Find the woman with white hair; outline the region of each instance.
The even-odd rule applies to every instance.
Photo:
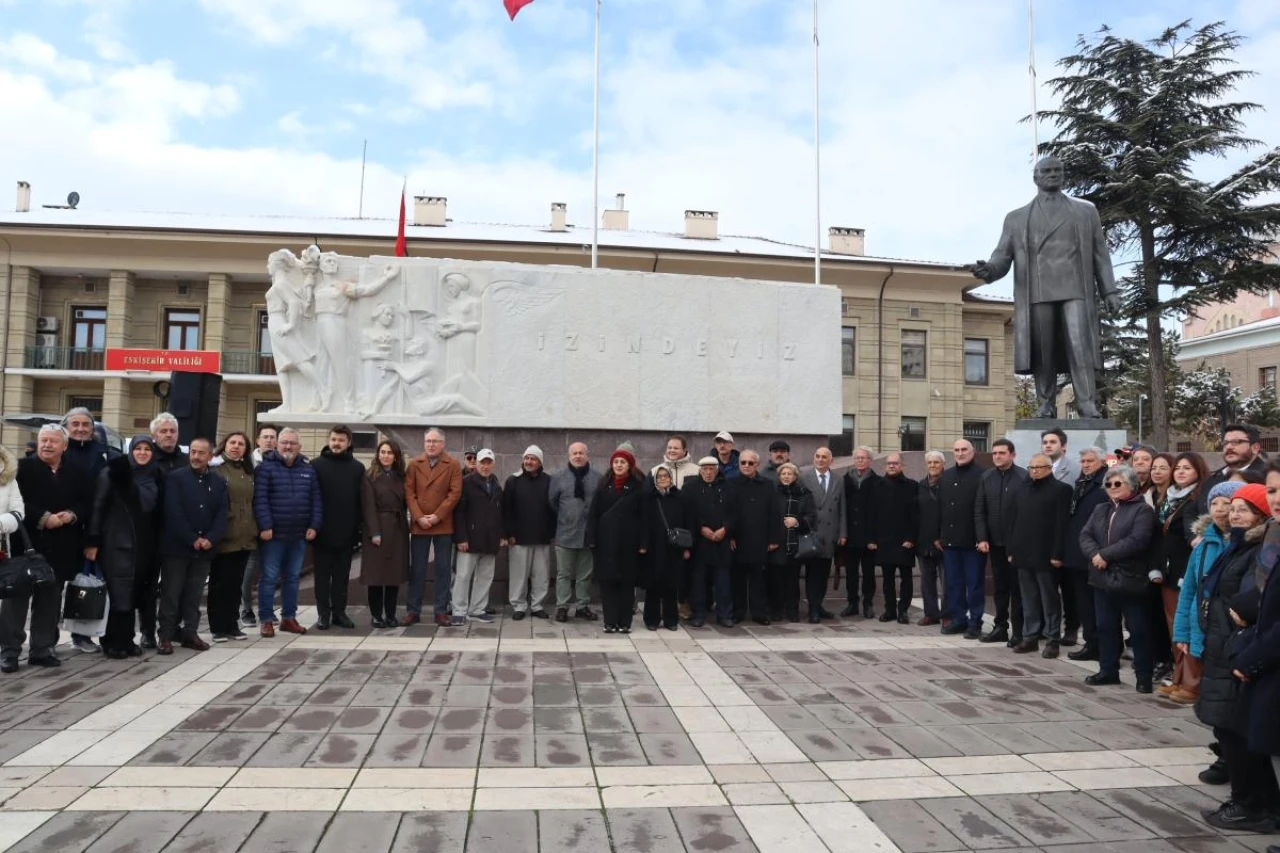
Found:
[[[920,480],[918,492],[920,532],[917,538],[916,554],[919,565],[921,581],[921,597],[924,614],[917,624],[924,626],[937,625],[944,621],[939,605],[939,580],[942,576],[942,552],[938,545],[940,537],[940,504],[939,489],[942,475],[946,465],[945,455],[939,450],[930,450],[925,454],[926,476]]]

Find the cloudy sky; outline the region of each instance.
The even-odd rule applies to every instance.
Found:
[[[512,24],[495,0],[0,0],[0,187],[30,180],[37,204],[59,202],[74,188],[89,209],[356,216],[362,141],[369,140],[364,214],[394,219],[404,176],[411,193],[446,195],[455,220],[542,225],[551,201],[568,201],[570,222],[589,226],[591,197],[592,0],[537,0]],[[1003,213],[1029,197],[1031,131],[1017,120],[1029,112],[1025,0],[822,0],[823,225],[865,226],[870,255],[966,262],[991,251]],[[722,232],[812,243],[813,229],[812,5],[808,0],[604,0],[601,200],[626,191],[634,228],[679,231],[684,208],[719,210]],[[1259,72],[1241,94],[1268,107],[1248,128],[1271,145],[1280,143],[1280,3],[1270,0],[1037,0],[1037,58],[1042,81],[1079,34],[1105,25],[1143,39],[1186,17],[1201,23],[1222,19],[1249,38],[1240,63]]]

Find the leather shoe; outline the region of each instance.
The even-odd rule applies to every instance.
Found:
[[[1198,700],[1198,693],[1194,693],[1178,687],[1173,693],[1168,695],[1169,699],[1180,704],[1189,705],[1195,704]]]
[[[1117,685],[1121,683],[1119,674],[1109,674],[1100,672],[1087,676],[1084,680],[1087,685],[1094,686],[1098,686]]]
[[[699,617],[693,617],[690,622],[690,626],[694,628],[703,628],[705,625],[705,618]]]
[[[1226,785],[1229,781],[1229,774],[1226,763],[1223,759],[1219,758],[1208,767],[1200,772],[1198,776],[1199,781],[1207,785]]]
[[[514,612],[512,617],[514,621],[522,621],[526,616],[526,611],[516,611]]]
[[[1153,685],[1151,679],[1147,678],[1148,679],[1138,679],[1136,683],[1136,692],[1143,694],[1152,694],[1153,690]]]
[[[159,655],[172,655],[174,651],[172,643],[170,640],[159,640],[157,646],[157,651]]]
[[[355,623],[344,613],[340,613],[332,619],[333,623],[339,627],[350,630],[356,628]]]
[[[872,619],[875,615],[874,608],[870,603],[866,603],[863,607],[863,617],[867,619]]]
[[[313,624],[312,628],[315,630],[325,631],[330,629],[331,625],[329,617],[321,617]]]
[[[61,659],[52,654],[33,658],[29,658],[28,662],[29,666],[35,666],[49,668],[56,668],[62,665]]]
[[[1099,659],[1099,649],[1094,645],[1086,644],[1078,649],[1067,654],[1067,656],[1070,660],[1079,661],[1095,661]]]
[[[896,620],[896,614],[887,611],[880,616],[878,621],[882,623],[886,623],[891,622]]]
[[[559,623],[564,623],[568,621],[568,613],[567,608],[561,607],[556,610],[555,621]]]
[[[818,614],[821,619],[825,620],[829,620],[835,618],[835,614],[827,609],[819,607]]]
[[[985,644],[1000,643],[1007,643],[1010,638],[1007,628],[997,627],[980,638],[980,642]]]
[[[371,627],[375,629],[383,629],[391,626],[380,617],[373,617],[371,620]]]
[[[754,618],[752,621],[759,625],[764,626],[769,626],[772,624],[770,619],[768,617]]]
[[[979,628],[975,625],[966,630],[964,634],[964,639],[972,641],[980,641],[982,635]]]
[[[906,625],[910,624],[910,619],[908,613],[904,612],[899,614],[896,621],[900,624]]]
[[[5,673],[12,673],[18,671],[19,665],[17,660],[7,658],[0,662],[0,672]]]
[[[956,635],[965,633],[967,630],[966,624],[953,622],[949,625],[942,626],[940,633],[944,635]]]
[[[182,640],[181,645],[182,647],[198,651],[205,651],[209,649],[210,645],[198,636],[191,636]]]
[[[840,617],[846,618],[857,615],[858,611],[858,605],[851,603],[839,612]]]
[[[1059,657],[1060,653],[1060,642],[1051,641],[1046,644],[1046,646],[1042,654],[1042,658],[1047,659],[1055,659]]]
[[[818,613],[811,613],[808,618],[808,622],[811,624],[821,624],[821,619]]]
[[[917,623],[918,626],[927,627],[938,625],[940,621],[938,617],[924,616]]]
[[[539,608],[540,609],[533,610],[530,614],[531,617],[541,619],[548,619],[549,615],[545,609]]]
[[[437,627],[444,628],[454,627],[453,619],[448,614],[441,614],[434,617],[434,622]],[[460,622],[459,625],[465,624],[464,622]]]
[[[154,635],[147,634],[143,634],[140,643],[141,648],[145,650],[153,650],[157,648],[157,644]]]
[[[421,619],[419,614],[413,613],[406,613],[406,615],[401,619],[399,624],[404,627],[408,627],[420,623]]]
[[[1023,642],[1023,638],[1021,636],[1013,635],[1006,643],[1006,647],[1011,649]]]
[[[1078,630],[1065,630],[1059,645],[1066,647],[1071,647],[1077,644]]]
[[[306,633],[306,629],[298,623],[296,619],[282,619],[280,625],[280,630],[284,632],[297,634],[301,635]]]
[[[1035,640],[1024,640],[1013,647],[1013,652],[1017,654],[1027,654],[1039,651],[1039,643]]]
[[[591,621],[597,621],[599,617],[597,614],[588,607],[579,607],[574,614],[575,618]]]
[[[717,618],[716,622],[718,626],[723,628],[730,629],[735,627],[735,624],[732,620],[723,618]]]
[[[274,624],[271,622],[262,622],[260,628],[260,635],[264,638],[271,638],[275,636]]]

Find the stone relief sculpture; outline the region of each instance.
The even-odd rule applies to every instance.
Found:
[[[308,314],[312,310],[311,291],[318,265],[308,267],[312,259],[301,260],[286,248],[270,254],[267,265],[272,282],[266,294],[269,332],[274,360],[281,388],[281,405],[276,411],[314,411],[320,408],[319,388],[321,384],[315,367],[316,349]]]
[[[400,272],[395,266],[387,265],[378,278],[368,285],[362,286],[355,281],[346,281],[339,277],[339,256],[334,253],[324,253],[319,256],[320,279],[314,289],[315,319],[319,343],[317,363],[320,395],[319,406],[321,410],[350,412],[355,410],[355,395],[353,365],[350,350],[351,335],[346,321],[349,305],[353,301],[380,293]],[[342,408],[334,409],[332,403],[336,397]]]

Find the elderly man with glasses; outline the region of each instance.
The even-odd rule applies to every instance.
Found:
[[[1021,642],[1014,646],[1015,653],[1026,654],[1039,651],[1039,640],[1044,639],[1047,644],[1041,656],[1051,659],[1059,656],[1062,636],[1062,603],[1058,589],[1058,574],[1063,565],[1066,533],[1072,488],[1053,477],[1053,461],[1046,454],[1035,454],[1028,466],[1029,482],[1022,488],[1018,499],[1010,506],[1007,548],[1007,561],[1016,571],[1021,591],[1024,626]]]

